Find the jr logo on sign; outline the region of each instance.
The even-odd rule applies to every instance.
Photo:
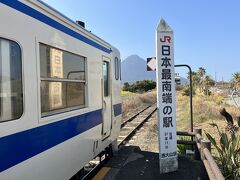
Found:
[[[164,36],[163,40],[162,38],[160,38],[160,42],[165,42],[168,41],[166,42],[171,43],[171,37],[169,36]]]

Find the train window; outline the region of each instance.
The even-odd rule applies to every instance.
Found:
[[[85,58],[81,56],[77,55],[58,49],[51,47],[46,45],[40,44],[40,60],[41,82],[41,108],[42,116],[48,115],[80,108],[85,106],[85,73],[86,69],[85,64]]]
[[[114,62],[115,66],[115,79],[118,80],[119,78],[119,61],[117,57],[115,57],[115,64]]]
[[[103,81],[104,85],[104,94],[105,98],[107,96],[109,96],[109,62],[104,61],[103,64],[103,79],[104,83]]]
[[[0,38],[0,122],[12,120],[20,118],[23,112],[23,99],[22,78],[22,66],[21,49],[19,45],[15,42],[8,40]]]

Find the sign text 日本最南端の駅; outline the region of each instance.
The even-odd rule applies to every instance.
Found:
[[[165,173],[175,171],[178,169],[177,152],[176,129],[176,115],[175,84],[174,61],[173,50],[174,52],[173,43],[173,31],[163,19],[161,19],[160,23],[157,28],[156,38],[157,48],[157,54],[156,58],[157,64],[157,76],[158,110],[159,132],[159,149],[160,169],[160,173]]]

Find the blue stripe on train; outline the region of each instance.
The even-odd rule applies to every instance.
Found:
[[[105,47],[82,35],[76,32],[60,23],[51,18],[36,10],[24,4],[19,1],[15,0],[0,0],[0,2],[23,13],[36,19],[56,29],[73,37],[87,44],[105,52],[109,54],[113,51],[112,50]]]
[[[115,117],[121,114],[122,112],[122,107],[120,106],[122,106],[121,102],[120,104],[116,104],[113,106],[114,110],[114,115]]]
[[[102,109],[98,110],[81,115],[56,122],[38,127],[21,132],[11,135],[0,138],[0,172],[1,172],[36,155],[63,142],[88,130],[102,123],[103,119],[102,118]]]

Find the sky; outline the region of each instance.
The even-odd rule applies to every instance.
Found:
[[[187,64],[191,66],[194,71],[200,67],[204,67],[209,75],[214,79],[221,80],[231,80],[233,73],[240,72],[240,1],[238,0],[184,0],[92,0],[43,0],[43,1],[73,20],[80,20],[85,22],[87,29],[119,49],[122,60],[135,53],[144,59],[148,57],[154,57],[156,53],[155,46],[155,31],[161,17],[164,18],[174,31],[174,48],[175,64]]]

